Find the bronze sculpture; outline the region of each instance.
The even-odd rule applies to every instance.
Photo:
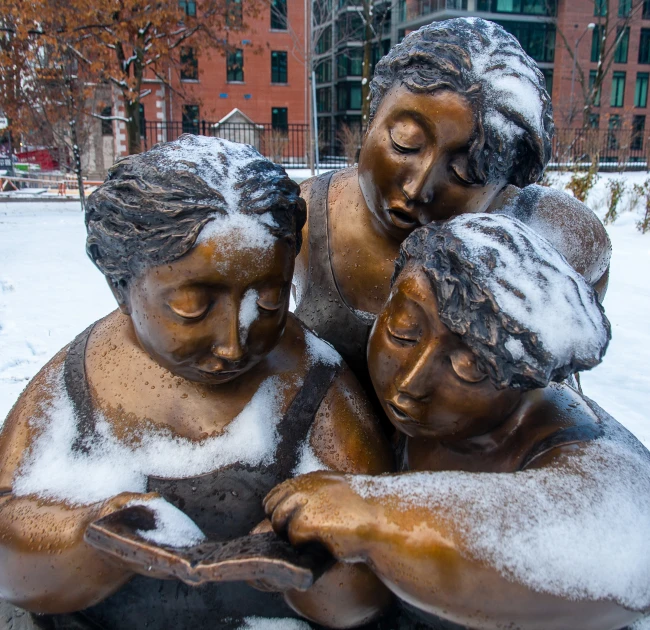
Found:
[[[650,610],[650,546],[641,532],[650,521],[650,452],[598,406],[561,381],[572,372],[599,364],[611,333],[595,293],[553,248],[523,223],[504,215],[476,214],[459,217],[415,230],[402,245],[390,296],[373,329],[367,351],[371,377],[384,410],[401,435],[398,467],[403,473],[373,477],[317,472],[285,482],[269,494],[264,503],[275,530],[286,534],[294,544],[322,543],[340,560],[363,558],[399,597],[424,612],[475,628],[513,627],[531,629],[613,630],[622,628]]]
[[[285,173],[247,146],[189,136],[119,162],[88,203],[88,253],[107,279],[121,309],[84,332],[34,379],[11,413],[0,436],[0,598],[48,616],[38,619],[57,628],[237,627],[243,616],[302,616],[330,627],[351,627],[376,618],[394,599],[375,574],[405,603],[372,625],[387,630],[441,626],[431,615],[478,627],[618,629],[649,607],[630,582],[628,591],[610,583],[606,595],[567,564],[552,564],[526,520],[545,521],[531,504],[559,505],[568,524],[587,519],[574,497],[583,491],[597,506],[634,476],[639,523],[646,520],[647,453],[594,404],[557,380],[600,362],[610,333],[597,300],[606,290],[610,242],[593,213],[570,197],[535,186],[548,160],[553,127],[549,99],[535,65],[503,29],[482,20],[455,20],[431,25],[411,35],[380,62],[372,85],[373,115],[357,168],[311,181],[303,187],[310,217],[301,249],[304,203]],[[339,349],[359,377],[365,378],[368,331],[379,313],[368,349],[371,384],[400,438],[396,448],[399,475],[371,477],[394,469],[392,457],[363,391],[338,356],[286,311],[295,255],[300,316]],[[277,531],[299,547],[292,569],[270,549],[282,545],[265,520],[262,499],[270,489],[265,505]],[[557,340],[533,327],[565,298]],[[249,580],[261,593],[241,583],[211,584],[228,572]],[[283,564],[273,578],[249,563]],[[496,535],[515,540],[511,547],[489,545]],[[530,549],[539,554],[549,574],[541,576]],[[319,468],[331,470],[303,475],[270,490],[284,479]],[[578,335],[564,336],[568,321],[578,322]],[[529,300],[525,318],[512,304]],[[512,527],[499,531],[489,515]],[[301,554],[306,541],[321,545]],[[233,572],[232,547],[241,561]],[[390,279],[403,241],[392,289]],[[340,563],[321,554],[324,545]],[[529,100],[511,97],[528,89]],[[558,299],[554,281],[566,289]],[[256,531],[255,543],[241,537]]]
[[[240,582],[193,588],[166,579],[174,574],[105,554],[84,541],[84,532],[91,522],[129,506],[150,506],[161,529],[140,533],[172,547],[198,543],[205,534],[226,542],[263,525],[262,497],[278,482],[313,466],[375,473],[390,470],[392,459],[361,389],[333,349],[308,332],[288,310],[289,289],[305,211],[295,183],[252,148],[216,139],[187,136],[116,163],[104,184],[89,198],[86,218],[88,254],[107,279],[120,308],[82,333],[35,377],[12,410],[0,435],[0,555],[0,598],[33,612],[53,614],[47,622],[59,627],[230,627],[236,619],[250,615],[296,616],[279,593],[261,593]],[[335,625],[358,623],[373,617],[390,601],[386,590],[366,567],[334,566],[314,590],[286,593],[290,606],[319,621],[334,596],[342,605],[325,619]]]
[[[535,185],[549,160],[553,127],[551,105],[540,70],[514,38],[497,25],[480,19],[460,18],[429,24],[412,33],[378,62],[371,85],[371,120],[361,148],[358,166],[304,182],[302,192],[308,207],[305,243],[296,263],[297,315],[311,328],[336,347],[363,383],[367,382],[365,349],[371,324],[388,296],[393,263],[406,236],[418,226],[468,212],[507,212],[541,232],[603,297],[606,290],[610,245],[603,226],[591,210],[568,195]]]

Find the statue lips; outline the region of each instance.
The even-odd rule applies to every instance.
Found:
[[[387,406],[394,418],[401,424],[409,425],[420,426],[421,424],[417,419],[413,418],[410,414],[405,411],[393,401],[386,400]]]
[[[386,210],[392,224],[401,229],[412,231],[414,229],[420,226],[420,222],[415,218],[411,214],[407,209],[396,206],[392,206]]]

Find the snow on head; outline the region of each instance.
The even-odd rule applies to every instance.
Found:
[[[143,538],[156,544],[174,547],[183,547],[195,545],[205,540],[205,536],[192,519],[162,498],[157,498],[152,500],[142,501],[135,500],[128,503],[126,507],[139,506],[145,507],[152,511],[155,519],[155,528],[150,530],[137,530],[136,533]]]
[[[446,227],[461,243],[461,255],[474,269],[474,275],[487,288],[500,312],[509,319],[509,326],[514,334],[505,344],[514,360],[525,360],[536,363],[516,336],[516,330],[528,330],[559,365],[576,363],[593,364],[603,353],[609,338],[608,325],[593,291],[579,273],[575,271],[548,241],[516,219],[502,215],[488,215],[461,215],[448,222]]]
[[[247,171],[255,163],[266,159],[250,145],[235,143],[219,138],[186,134],[171,142],[157,145],[150,150],[151,158],[155,160],[157,169],[170,171],[187,170],[199,177],[225,200],[225,212],[215,212],[198,237],[197,243],[208,241],[217,242],[222,250],[236,247],[250,249],[269,249],[276,240],[269,228],[278,228],[277,223],[270,212],[243,214],[242,205],[258,200],[264,193],[262,184],[258,190],[248,191],[249,198],[244,199],[242,183],[251,176]]]
[[[170,171],[187,170],[204,180],[211,188],[223,195],[227,203],[229,212],[239,212],[239,185],[242,173],[252,162],[265,159],[258,151],[251,146],[213,137],[184,134],[174,141],[156,145],[149,152],[156,161],[157,168]]]
[[[13,491],[17,496],[33,494],[46,498],[65,501],[73,505],[85,505],[101,501],[126,491],[145,493],[149,476],[168,478],[187,478],[207,473],[238,462],[253,466],[272,464],[279,441],[277,427],[282,415],[280,404],[283,386],[277,377],[267,378],[238,416],[231,421],[221,435],[197,441],[174,436],[168,430],[143,428],[129,444],[119,440],[106,420],[97,414],[96,434],[86,443],[87,453],[72,447],[78,435],[74,410],[63,383],[63,378],[60,374],[50,385],[53,398],[33,419],[31,424],[37,435],[30,450],[18,470],[13,482]]]
[[[505,33],[503,29],[495,23],[478,18],[458,18],[484,30],[483,38],[476,35],[468,40],[471,59],[471,73],[473,80],[483,85],[486,110],[484,114],[484,122],[504,138],[510,139],[523,134],[523,130],[513,122],[505,118],[500,110],[507,110],[520,113],[532,129],[538,134],[542,134],[543,118],[543,105],[539,93],[541,80],[540,73],[533,64],[525,63],[527,56],[514,36]]]
[[[412,509],[435,514],[446,539],[459,542],[464,554],[496,568],[502,576],[535,590],[574,600],[613,600],[631,610],[647,611],[650,607],[650,455],[630,434],[598,408],[605,430],[605,436],[586,445],[558,467],[509,473],[421,472],[376,477],[354,476],[349,478],[352,489],[367,500],[396,503],[399,509]]]

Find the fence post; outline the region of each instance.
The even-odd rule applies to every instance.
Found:
[[[201,131],[201,135],[207,135],[206,132],[206,121],[204,120],[201,121],[201,126],[202,130]]]

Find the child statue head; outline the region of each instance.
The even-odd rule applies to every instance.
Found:
[[[301,232],[306,216],[298,185],[288,178],[284,170],[261,156],[253,147],[214,138],[184,135],[176,141],[157,145],[148,152],[123,158],[110,169],[107,181],[89,197],[86,211],[87,253],[106,278],[122,311],[131,317],[135,334],[141,346],[152,358],[175,374],[197,382],[216,384],[230,381],[262,360],[279,341],[286,321],[294,259],[301,246]]]
[[[442,220],[463,212],[480,212],[485,210],[498,191],[509,183],[521,187],[538,181],[550,157],[553,131],[552,108],[543,77],[536,64],[523,50],[515,38],[498,25],[478,18],[458,18],[429,24],[410,34],[378,62],[371,85],[371,122],[359,157],[359,181],[368,206],[388,232],[402,240],[412,230],[433,220]]]
[[[414,231],[403,244],[396,265],[391,294],[371,333],[368,350],[369,368],[375,389],[391,421],[407,435],[461,438],[485,433],[505,419],[521,399],[522,391],[545,387],[552,381],[560,381],[576,371],[592,368],[601,361],[610,338],[610,326],[592,288],[547,241],[518,220],[501,214],[462,215],[444,223],[437,222]]]

